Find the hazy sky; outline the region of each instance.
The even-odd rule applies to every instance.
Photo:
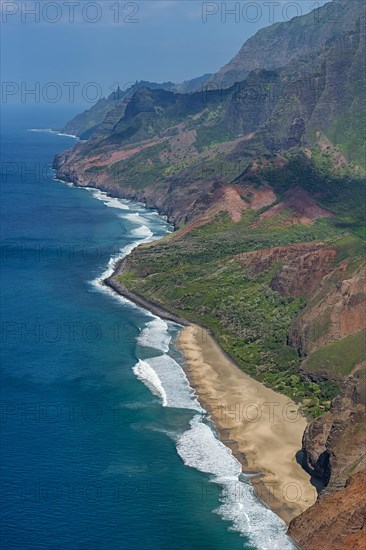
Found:
[[[11,100],[20,101],[26,97],[28,103],[37,97],[26,93],[33,88],[41,99],[48,101],[56,98],[60,103],[72,101],[78,104],[91,102],[99,93],[108,94],[117,82],[123,87],[137,80],[168,81],[178,82],[217,70],[236,54],[246,39],[274,21],[282,21],[307,12],[325,3],[325,0],[271,1],[252,1],[206,2],[199,0],[88,1],[38,0],[14,1],[0,0],[2,21],[1,46],[3,92]]]

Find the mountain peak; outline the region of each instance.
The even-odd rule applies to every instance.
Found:
[[[219,70],[208,82],[218,84],[221,88],[227,88],[236,82],[244,80],[252,70],[259,68],[272,69],[279,68],[302,56],[319,50],[324,47],[327,42],[338,34],[353,28],[358,18],[365,14],[365,3],[361,0],[333,0],[305,15],[298,16],[288,21],[274,23],[270,26],[259,30],[256,34],[247,40],[233,59]]]

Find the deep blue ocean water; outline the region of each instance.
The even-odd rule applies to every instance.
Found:
[[[76,143],[72,138],[28,129],[55,127],[70,117],[59,110],[29,111],[24,108],[4,111],[2,123],[2,166],[1,189],[2,215],[2,275],[1,438],[2,512],[1,547],[10,550],[219,550],[292,548],[281,521],[257,501],[247,480],[239,480],[240,466],[217,440],[208,419],[193,394],[179,365],[183,360],[170,341],[180,328],[162,321],[106,291],[97,281],[112,265],[110,259],[145,239],[162,236],[172,228],[156,213],[127,202],[111,200],[97,191],[74,188],[55,180],[51,165],[54,154]]]

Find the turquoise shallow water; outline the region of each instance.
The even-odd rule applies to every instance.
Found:
[[[13,110],[3,116],[2,209],[2,362],[1,387],[2,415],[2,547],[9,549],[95,550],[226,549],[292,549],[281,521],[257,501],[247,480],[239,480],[240,468],[227,449],[218,442],[207,417],[189,387],[179,363],[183,360],[170,342],[180,328],[156,318],[103,289],[97,281],[113,265],[111,258],[127,252],[138,242],[162,236],[172,229],[156,213],[127,202],[112,200],[97,191],[73,188],[54,180],[51,164],[54,153],[73,145],[74,140],[64,136],[27,130],[62,124],[64,113],[45,112],[42,116],[22,109],[22,115]]]

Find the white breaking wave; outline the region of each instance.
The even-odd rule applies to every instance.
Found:
[[[56,135],[68,137],[78,140],[79,140],[79,137],[75,135],[71,134],[64,133],[60,132],[52,131],[54,132],[50,131],[52,132],[50,133],[55,133]]]
[[[53,179],[53,181],[56,181],[64,184],[69,187],[74,187],[74,184],[71,182],[70,182],[56,178],[55,176]]]
[[[157,374],[147,361],[139,360],[137,364],[133,367],[133,371],[138,379],[142,381],[150,390],[154,394],[161,398],[163,406],[167,406],[167,397],[165,391]]]
[[[28,129],[29,132],[37,132],[48,133],[60,136],[69,137],[74,139],[79,140],[79,139],[76,135],[64,133],[48,128],[50,129]]]
[[[191,422],[191,428],[180,436],[177,443],[178,452],[186,465],[193,467],[203,472],[212,474],[219,478],[230,480],[237,480],[241,472],[241,468],[240,464],[235,458],[227,447],[216,438],[213,432],[208,425],[204,424],[199,416],[195,416]]]
[[[91,281],[91,284],[107,294],[112,295],[124,303],[134,304],[118,294],[108,287],[103,284],[104,280],[112,276],[116,268],[118,262],[128,256],[139,244],[144,243],[151,242],[159,238],[151,234],[151,236],[146,238],[137,240],[125,246],[121,249],[119,253],[110,258],[106,269],[100,276],[95,279]]]
[[[211,475],[211,482],[217,485],[220,495],[221,505],[214,511],[224,519],[231,523],[232,529],[247,537],[259,550],[295,550],[295,546],[286,534],[287,525],[257,498],[247,476],[248,482],[243,481],[242,469],[240,464],[226,446],[219,441],[210,427],[203,422],[203,414],[193,417],[190,428],[177,438],[177,450],[185,465]],[[206,412],[200,405],[194,392],[190,386],[182,367],[172,358],[165,353],[161,356],[140,360],[134,368],[134,373],[152,392],[160,398],[163,406],[184,409],[192,409],[202,413]],[[148,322],[138,338],[138,343],[143,346],[168,351],[170,341],[164,340],[168,332],[168,324],[161,319],[156,318]]]
[[[116,208],[124,210],[129,210],[129,206],[128,205],[123,203],[120,199],[114,198],[112,198],[107,196],[102,199],[104,204],[109,207]]]
[[[190,386],[186,376],[181,366],[172,358],[165,354],[164,355],[152,358],[145,359],[144,362],[148,364],[150,368],[157,376],[164,391],[165,397],[165,403],[162,404],[168,407],[186,409],[192,409],[203,413],[205,412],[200,405],[193,390]]]
[[[212,475],[211,481],[221,486],[221,505],[215,512],[232,524],[232,529],[239,532],[244,536],[248,536],[250,540],[259,550],[295,550],[295,546],[286,534],[287,526],[278,516],[258,500],[251,485],[240,480],[241,466],[228,448],[217,439],[209,426],[203,423],[201,416],[195,416],[191,422],[191,428],[179,437],[177,443],[177,450],[185,465],[192,467],[202,472]]]
[[[92,193],[93,197],[97,199],[102,201],[105,205],[109,207],[114,208],[125,210],[129,210],[129,206],[122,201],[121,199],[109,197],[107,193],[98,189],[93,188],[89,187],[84,187]]]
[[[148,322],[139,335],[137,341],[140,346],[148,347],[162,351],[166,353],[169,349],[169,345],[171,340],[171,337],[168,331],[168,326],[166,322],[162,319],[156,316],[153,320]]]
[[[147,322],[137,339],[138,346],[155,349],[164,352],[164,354],[156,357],[145,358],[142,364],[150,366],[146,371],[150,379],[154,372],[164,393],[163,406],[186,409],[192,409],[203,413],[205,412],[200,405],[197,400],[196,394],[190,386],[186,376],[180,364],[167,354],[171,338],[168,328],[168,324],[162,319],[155,316],[152,320]],[[144,381],[141,374],[141,368],[139,371],[139,379]]]
[[[124,258],[130,254],[136,246],[137,246],[138,242],[134,242],[122,248],[120,252],[114,256],[109,259],[108,265],[105,271],[101,274],[102,275],[93,281],[93,282],[99,285],[107,278],[111,277],[116,268],[118,261]]]
[[[131,233],[133,235],[137,237],[143,238],[150,237],[154,234],[153,233],[149,227],[145,225],[143,225],[139,227],[132,230]]]
[[[111,257],[105,270],[102,274],[91,282],[95,286],[100,290],[116,297],[125,303],[129,301],[122,297],[117,295],[114,291],[103,284],[103,281],[111,276],[115,270],[118,262],[130,254],[139,244],[144,243],[151,242],[159,238],[154,235],[150,228],[145,225],[140,225],[140,226],[131,230],[131,234],[139,239],[125,246],[115,255]],[[84,188],[92,192],[93,197],[101,201],[107,206],[124,210],[130,210],[129,206],[122,199],[110,198],[105,191],[89,187]],[[128,219],[139,224],[146,219],[136,213],[129,214],[124,214],[120,217]]]
[[[219,486],[221,504],[215,512],[231,523],[233,529],[249,539],[259,550],[295,550],[295,546],[286,535],[287,526],[279,517],[258,500],[251,485],[241,481],[241,466],[229,449],[218,440],[210,427],[202,421],[202,415],[195,415],[188,430],[178,437],[176,444],[178,453],[186,465],[211,475],[211,481]],[[146,385],[153,394],[159,397],[163,406],[195,410],[201,413],[205,413],[189,383],[181,366],[173,359],[164,353],[164,355],[138,361],[133,370],[136,377]],[[139,345],[167,352],[169,348],[170,338],[167,322],[155,316],[141,332],[138,338]],[[143,241],[139,240],[133,242],[121,249],[120,253],[110,259],[107,268],[100,277],[92,282],[102,290],[111,293],[123,302],[133,304],[101,284],[102,280],[112,275],[117,261],[129,255],[135,247],[142,242],[148,242],[156,239],[150,229],[143,225],[134,230],[134,237],[147,235]],[[90,189],[95,197],[113,207],[127,210],[128,206],[122,203],[118,199],[111,199],[102,191]],[[140,224],[144,218],[137,213],[124,214],[124,217]],[[119,201],[117,206],[113,205],[114,200]]]

